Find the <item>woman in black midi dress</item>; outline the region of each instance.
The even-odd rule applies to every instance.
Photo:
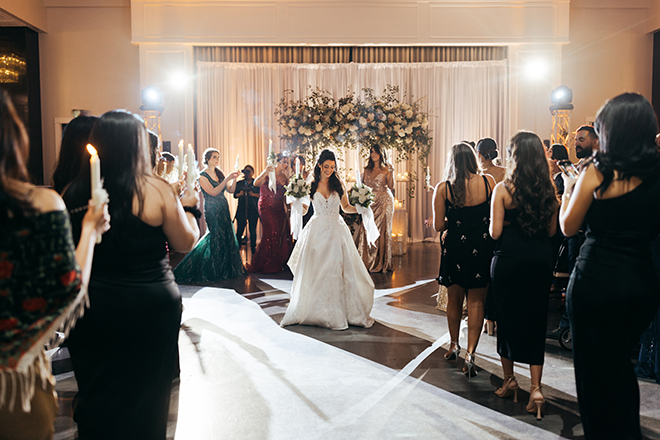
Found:
[[[463,143],[453,146],[448,158],[446,173],[447,180],[436,187],[433,201],[434,213],[434,225],[437,231],[447,230],[442,243],[443,252],[438,282],[447,287],[447,317],[451,343],[449,352],[444,356],[448,360],[456,360],[460,352],[459,339],[460,322],[462,315],[463,298],[467,295],[468,322],[468,332],[467,351],[463,372],[469,377],[476,375],[474,356],[483,325],[485,300],[490,280],[489,270],[493,247],[493,242],[488,233],[491,190],[495,184],[493,177],[480,174],[474,149]]]
[[[514,362],[530,364],[531,382],[530,399],[526,409],[540,419],[544,400],[541,390],[541,383],[544,355],[549,292],[554,261],[550,237],[556,233],[558,204],[541,140],[536,134],[528,132],[518,132],[511,140],[507,149],[509,158],[507,178],[495,187],[491,211],[491,236],[497,240],[491,268],[492,295],[498,323],[497,346],[504,372],[504,384],[495,394],[503,398],[514,392],[514,401],[517,401],[518,384],[513,371]]]
[[[655,316],[660,300],[660,282],[654,268],[651,244],[660,232],[660,153],[654,142],[658,127],[654,109],[642,95],[627,93],[613,98],[600,111],[595,124],[600,142],[600,149],[582,171],[577,181],[568,181],[563,199],[560,220],[565,235],[573,235],[585,220],[587,225],[586,239],[571,275],[567,292],[567,305],[572,330],[574,363],[579,407],[586,439],[641,439],[639,411],[639,389],[631,359],[630,346],[639,342],[639,336]],[[616,331],[604,334],[599,330],[602,322],[616,322]]]

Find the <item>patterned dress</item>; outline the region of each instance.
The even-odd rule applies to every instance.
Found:
[[[494,244],[489,234],[490,212],[490,188],[487,180],[482,175],[487,191],[487,200],[478,205],[457,208],[446,196],[447,232],[442,243],[442,257],[438,282],[442,285],[447,287],[456,284],[466,289],[486,287],[490,281],[490,267]],[[446,190],[453,196],[450,183],[446,181]]]
[[[244,274],[244,270],[235,233],[232,224],[227,201],[224,190],[216,196],[210,195],[203,190],[205,219],[208,227],[208,231],[191,252],[187,254],[174,271],[177,283],[183,284],[198,283],[209,283],[236,277]],[[221,183],[216,181],[207,173],[202,171],[201,176],[206,177],[214,188]]]
[[[291,254],[292,248],[291,236],[288,216],[284,206],[285,187],[278,182],[274,194],[268,187],[268,176],[265,180],[260,187],[260,197],[258,205],[260,218],[262,223],[262,237],[250,264],[247,272],[264,273],[277,273],[282,271]]]

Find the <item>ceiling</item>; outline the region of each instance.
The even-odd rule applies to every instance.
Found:
[[[11,15],[0,9],[0,27],[14,27],[18,26],[20,27],[27,26],[22,22],[17,19]]]

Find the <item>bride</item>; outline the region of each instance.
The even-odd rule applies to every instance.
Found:
[[[294,276],[290,303],[280,326],[296,324],[314,325],[335,330],[345,330],[350,324],[370,328],[374,322],[369,315],[373,306],[374,284],[357,251],[349,230],[339,213],[339,206],[347,213],[356,213],[356,208],[350,205],[342,183],[335,173],[336,162],[334,153],[329,150],[323,150],[314,169],[314,176],[311,188],[311,196],[315,214],[304,228],[288,263]]]

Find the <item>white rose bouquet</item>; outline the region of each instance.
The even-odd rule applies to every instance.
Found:
[[[360,181],[358,172],[356,175],[356,183],[349,191],[348,195],[350,204],[354,205],[357,211],[362,217],[364,227],[366,232],[367,241],[370,245],[374,245],[380,234],[375,222],[373,211],[371,210],[370,206],[375,197],[372,191],[372,189]]]
[[[351,205],[357,206],[361,206],[365,208],[369,208],[370,204],[374,199],[374,195],[371,188],[362,183],[356,183],[349,192],[349,201]]]
[[[311,187],[301,174],[298,173],[293,175],[285,189],[286,202],[291,205],[291,212],[290,214],[292,233],[294,240],[297,240],[302,230],[304,205],[310,206],[310,195]]]

